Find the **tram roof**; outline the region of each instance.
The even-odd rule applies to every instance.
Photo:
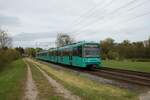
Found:
[[[45,53],[49,51],[62,50],[67,48],[70,49],[73,47],[75,47],[85,44],[89,43],[93,43],[98,44],[95,42],[91,41],[89,42],[85,41],[82,41],[78,42],[66,45],[62,47],[54,48],[52,48],[52,49],[39,52],[38,53],[38,54],[43,53]]]
[[[80,41],[80,42],[69,44],[65,46],[57,48],[59,49],[57,50],[67,49],[65,48],[70,48],[82,45],[88,43],[96,43],[92,41],[90,42],[84,41]]]
[[[44,51],[37,52],[37,54],[46,53],[49,51],[47,50],[42,50]]]

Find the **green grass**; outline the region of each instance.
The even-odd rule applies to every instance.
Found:
[[[150,62],[134,62],[126,60],[127,61],[121,61],[109,60],[104,60],[102,63],[104,64],[102,65],[106,67],[117,68],[129,70],[138,71],[146,72],[150,72]]]
[[[63,100],[63,98],[59,96],[55,93],[53,88],[49,83],[48,81],[42,74],[33,64],[29,63],[31,66],[31,68],[33,79],[34,80],[38,90],[39,91],[38,96],[39,100]]]
[[[79,96],[84,100],[137,100],[137,95],[134,93],[125,89],[120,89],[120,88],[109,85],[101,84],[84,77],[85,76],[77,75],[72,72],[61,70],[57,70],[55,69],[42,64],[40,64],[38,63],[41,68],[46,71],[49,75],[55,79],[60,83],[64,85],[64,87],[71,91],[75,94]]]
[[[0,73],[0,100],[21,100],[21,99],[23,95],[24,90],[24,86],[26,74],[26,68],[24,62],[21,60],[17,60],[6,66],[5,67]]]

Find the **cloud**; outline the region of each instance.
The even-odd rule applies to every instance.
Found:
[[[51,41],[55,40],[58,32],[67,33],[72,34],[77,41],[81,40],[94,41],[99,41],[104,39],[108,37],[114,38],[118,42],[119,42],[125,39],[128,39],[132,41],[144,40],[148,38],[150,29],[149,27],[150,25],[150,14],[140,17],[135,18],[135,16],[139,16],[147,12],[150,12],[150,4],[149,0],[138,0],[132,4],[121,7],[122,6],[133,0],[115,0],[111,2],[113,0],[0,0],[0,26],[5,24],[5,29],[9,31],[12,35],[14,41],[18,42],[15,46],[20,45],[33,46],[32,42],[37,40],[42,41]],[[32,43],[28,43],[28,41]]]
[[[13,40],[16,41],[30,41],[41,40],[49,38],[55,38],[57,34],[54,34],[50,32],[43,32],[37,33],[39,32],[35,33],[24,33],[18,34],[13,36]]]
[[[6,25],[7,26],[16,26],[20,25],[20,21],[18,17],[5,15],[1,14],[0,15],[0,26]]]

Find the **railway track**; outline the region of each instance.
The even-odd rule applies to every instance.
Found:
[[[123,82],[135,84],[137,85],[150,87],[150,73],[141,72],[128,70],[118,69],[111,68],[105,67],[103,67],[99,69],[94,69],[88,70],[77,68],[70,66],[63,65],[57,64],[53,64],[56,65],[63,67],[68,68],[72,70],[75,70],[79,72],[86,73],[100,77],[102,77],[115,80]]]
[[[139,85],[146,86],[150,87],[150,73],[146,73],[142,72],[133,71],[118,69],[108,68],[104,67],[100,69],[84,70],[81,71],[87,73],[94,75],[107,78],[118,80],[126,82],[135,84]]]

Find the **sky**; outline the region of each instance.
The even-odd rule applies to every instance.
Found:
[[[127,39],[131,41],[131,42],[136,41],[142,41],[148,39],[150,35],[150,0],[0,0],[0,28],[7,31],[13,39],[13,44],[16,48],[17,46],[28,47],[41,47],[45,48],[50,47],[54,47],[55,45],[54,43],[56,39],[57,33],[65,33],[72,36],[76,41],[93,41],[98,42],[107,38],[113,38],[116,42],[120,42]]]

